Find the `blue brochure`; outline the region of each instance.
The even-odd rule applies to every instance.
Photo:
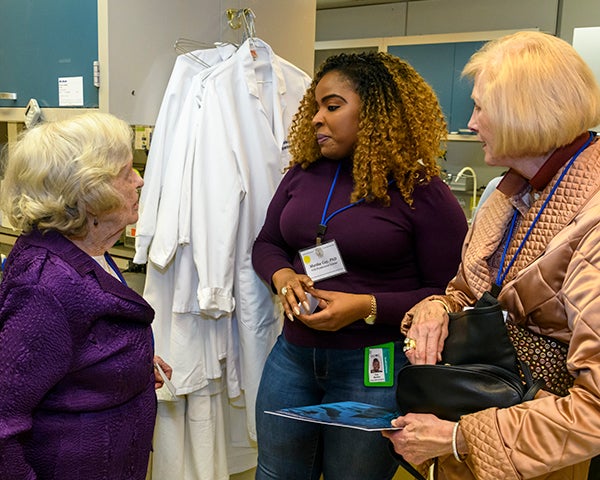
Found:
[[[340,402],[299,407],[286,408],[275,411],[266,411],[265,413],[276,415],[292,419],[317,423],[358,429],[368,431],[395,430],[399,429],[391,426],[391,421],[401,414],[379,406],[357,402],[346,401]]]

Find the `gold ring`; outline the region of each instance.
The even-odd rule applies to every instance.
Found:
[[[405,338],[404,343],[403,351],[406,352],[415,348],[416,347],[416,343],[415,339],[406,337],[408,338]]]
[[[283,288],[282,286],[281,293],[282,295],[286,296],[288,292],[288,288],[290,287],[285,286]]]

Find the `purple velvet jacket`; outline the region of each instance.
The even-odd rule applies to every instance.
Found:
[[[60,234],[52,232],[43,235],[36,231],[19,237],[8,258],[0,291],[0,479],[5,480],[45,479],[76,480],[145,479],[156,412],[153,373],[152,309],[139,295],[105,271],[89,256]]]
[[[361,294],[370,293],[375,295],[377,303],[377,319],[375,325],[367,325],[361,320],[335,332],[316,331],[299,321],[291,322],[285,318],[284,334],[288,342],[307,347],[353,349],[400,339],[399,325],[406,311],[419,301],[430,295],[443,293],[447,284],[455,275],[460,261],[461,246],[467,230],[467,224],[464,213],[448,187],[437,176],[429,182],[415,185],[412,207],[405,202],[398,189],[391,185],[388,191],[391,198],[390,207],[384,207],[378,202],[364,202],[334,215],[328,223],[323,242],[335,239],[348,273],[314,283],[315,288]],[[282,180],[269,206],[264,225],[254,245],[253,264],[258,275],[270,285],[273,272],[285,267],[292,268],[297,272],[305,273],[298,251],[315,245],[317,228],[321,220],[328,195],[339,163],[322,158],[305,170],[297,166],[288,171]],[[344,161],[326,216],[348,205],[353,186],[350,161]]]

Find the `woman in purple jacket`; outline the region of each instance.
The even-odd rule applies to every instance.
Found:
[[[258,479],[317,479],[322,472],[325,479],[392,479],[397,466],[382,435],[301,422],[263,413],[283,408],[352,400],[395,409],[394,374],[406,361],[399,326],[405,312],[424,297],[444,291],[445,284],[457,271],[462,241],[467,229],[466,219],[456,199],[439,177],[438,160],[446,133],[446,125],[435,94],[410,65],[385,53],[332,56],[323,64],[302,101],[291,128],[290,145],[293,160],[268,209],[265,223],[254,245],[253,264],[258,274],[276,291],[286,313],[283,331],[266,362],[257,398]],[[382,358],[382,372],[370,373],[372,358]]]
[[[155,376],[153,369],[152,308],[128,286],[107,251],[119,238],[125,226],[137,221],[138,191],[144,182],[132,168],[132,130],[126,123],[108,114],[93,113],[58,122],[42,124],[28,131],[8,150],[6,169],[0,196],[0,205],[10,223],[23,231],[7,259],[0,291],[0,475],[3,480],[31,479],[94,480],[145,479],[156,411]]]

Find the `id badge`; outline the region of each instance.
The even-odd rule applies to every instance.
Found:
[[[320,245],[305,249],[299,251],[306,274],[315,282],[321,280],[333,277],[347,272],[344,265],[343,261],[335,240],[332,240]]]
[[[394,382],[394,342],[388,343],[365,348],[364,363],[364,385],[368,387],[384,387],[393,386]]]

